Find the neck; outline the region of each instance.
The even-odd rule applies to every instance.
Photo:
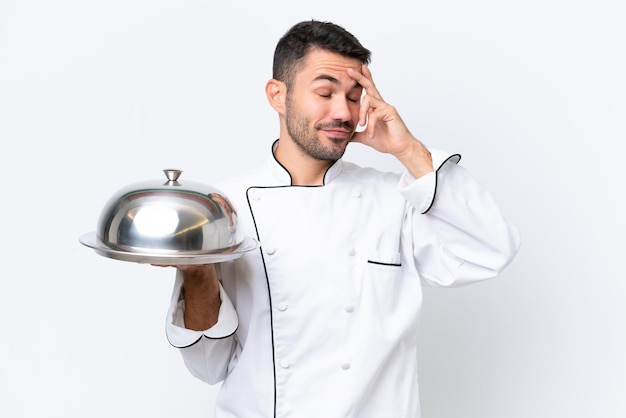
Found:
[[[303,186],[318,186],[324,184],[324,177],[327,170],[335,161],[317,160],[304,152],[294,142],[289,140],[279,139],[273,154],[277,160],[290,174],[292,181],[292,185]]]

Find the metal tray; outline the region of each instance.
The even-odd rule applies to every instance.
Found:
[[[79,239],[80,243],[94,250],[99,255],[113,259],[124,261],[149,264],[162,265],[179,265],[208,264],[219,263],[234,260],[255,249],[258,247],[258,241],[251,237],[245,237],[243,242],[233,250],[221,253],[199,254],[186,254],[182,253],[168,254],[154,254],[135,252],[129,252],[112,249],[105,244],[97,237],[96,232],[93,232],[82,235]]]

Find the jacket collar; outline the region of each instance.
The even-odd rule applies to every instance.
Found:
[[[271,145],[271,157],[269,158],[268,165],[271,171],[273,179],[277,182],[277,185],[284,186],[292,186],[292,181],[291,176],[287,169],[277,160],[274,154],[275,149],[278,143],[278,139]],[[324,176],[324,185],[326,185],[337,177],[341,173],[343,166],[343,160],[339,159],[332,164],[327,170]]]

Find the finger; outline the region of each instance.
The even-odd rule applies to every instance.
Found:
[[[367,79],[371,81],[372,84],[375,84],[373,78],[371,71],[367,65],[362,65],[362,73]]]
[[[359,111],[359,125],[363,127],[366,127],[369,122],[368,117],[369,111],[370,113],[371,103],[370,99],[368,96],[364,96],[362,100],[361,105]]]
[[[377,112],[373,111],[368,114],[367,125],[362,131],[354,133],[351,139],[351,142],[360,143],[366,145],[371,146],[371,141],[374,137],[376,133],[376,126],[378,119]]]
[[[376,87],[371,76],[371,73],[367,67],[363,64],[361,72],[356,71],[350,68],[348,70],[348,75],[361,85],[365,90],[366,94],[382,100],[382,97]]]
[[[372,118],[373,114],[386,113],[389,105],[381,99],[367,95],[363,97],[363,98],[359,112],[359,124],[364,127],[367,121],[367,126],[375,125],[375,124]]]
[[[368,113],[368,124],[364,132],[367,136],[368,139],[374,138],[376,129],[379,119],[379,112],[375,110],[377,109],[371,109],[373,110]]]

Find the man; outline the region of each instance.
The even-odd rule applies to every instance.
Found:
[[[211,384],[222,382],[217,402],[216,417],[419,417],[416,348],[422,286],[458,286],[494,277],[512,260],[520,244],[517,230],[505,221],[489,194],[458,164],[459,156],[429,150],[410,133],[395,108],[383,100],[367,67],[371,55],[354,36],[335,24],[308,20],[292,27],[276,45],[272,78],[266,85],[267,98],[280,117],[280,135],[265,166],[254,172],[219,186],[237,209],[239,226],[260,241],[260,250],[218,265],[179,266],[167,324],[169,342],[180,349],[190,373]],[[384,173],[345,162],[341,158],[351,140],[395,156],[407,168],[404,174]]]

